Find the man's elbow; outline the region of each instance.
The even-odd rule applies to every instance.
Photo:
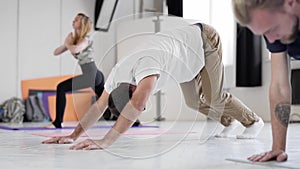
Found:
[[[291,90],[290,92],[291,88],[289,87],[282,87],[272,88],[271,86],[270,90],[270,94],[269,92],[270,98],[271,101],[275,101],[282,100],[280,101],[290,102],[291,98]]]
[[[145,109],[146,102],[142,100],[140,100],[132,99],[131,102],[132,106],[136,109],[141,112]]]

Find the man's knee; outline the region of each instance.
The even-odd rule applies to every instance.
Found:
[[[200,107],[199,105],[200,104],[195,101],[187,100],[189,101],[185,100],[186,105],[190,108],[194,110],[197,110],[198,111]]]

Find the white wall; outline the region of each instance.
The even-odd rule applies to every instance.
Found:
[[[18,33],[17,28],[18,22],[18,0],[4,0],[6,1],[0,0],[0,20],[2,21],[1,26],[1,31],[2,39],[0,42],[1,52],[0,59],[1,57],[0,68],[0,75],[1,79],[0,90],[0,99],[1,101],[12,96],[17,96],[18,82],[17,80],[18,78],[17,74],[18,70],[18,59],[17,57],[18,53],[17,49],[18,43],[17,44],[18,38]]]
[[[41,1],[33,0],[19,0],[18,31],[18,54],[17,56],[19,60],[19,80],[49,76],[55,75],[59,74],[59,66],[57,58],[53,57],[52,53],[54,48],[59,44],[60,36],[60,0],[45,0]]]

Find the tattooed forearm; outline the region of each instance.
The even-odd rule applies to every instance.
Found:
[[[280,103],[276,106],[275,111],[275,115],[278,120],[283,126],[288,127],[290,112],[290,106],[292,106],[288,103]]]

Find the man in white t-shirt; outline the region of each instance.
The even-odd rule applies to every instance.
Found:
[[[144,109],[149,96],[160,90],[169,80],[174,80],[181,86],[185,99],[186,103],[189,107],[194,109],[221,123],[226,128],[217,136],[226,137],[236,127],[239,121],[246,128],[242,134],[237,136],[237,138],[254,138],[257,136],[264,124],[261,118],[259,117],[230,93],[223,91],[223,75],[222,52],[221,44],[219,36],[213,28],[205,24],[198,23],[193,25],[188,25],[154,34],[146,37],[144,43],[139,45],[135,51],[130,55],[124,58],[114,66],[105,84],[105,90],[98,100],[89,110],[73,132],[69,136],[52,138],[43,142],[47,144],[52,143],[70,143],[77,139],[80,135],[100,118],[107,107],[110,94],[122,84],[129,84],[134,87],[132,94],[126,101],[126,105],[119,110],[121,113],[113,127],[101,140],[92,140],[88,139],[77,144],[71,147],[71,149],[101,149],[106,148],[115,142],[123,133],[129,129]]]

